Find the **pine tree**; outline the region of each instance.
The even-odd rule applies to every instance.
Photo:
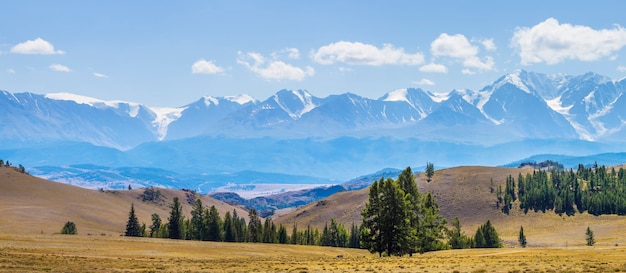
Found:
[[[350,237],[348,247],[353,248],[360,248],[360,242],[359,238],[360,232],[358,226],[353,222],[351,226],[350,235]]]
[[[429,162],[427,162],[426,169],[427,182],[431,182],[433,177],[435,173],[435,171],[433,163]]]
[[[141,233],[140,231],[140,227],[139,222],[136,216],[134,208],[134,204],[131,204],[131,208],[129,214],[129,216],[126,227],[125,236],[139,237],[143,235]]]
[[[206,233],[206,237],[208,241],[222,241],[222,226],[223,224],[220,215],[215,206],[211,206],[211,209],[205,209],[205,219]]]
[[[261,242],[262,236],[262,224],[258,214],[256,210],[252,208],[249,212],[249,222],[248,224],[249,242],[257,243],[255,242]]]
[[[161,237],[157,235],[159,235],[159,231],[161,227],[161,221],[162,223],[160,216],[157,214],[155,213],[151,215],[152,220],[152,224],[150,227],[150,232],[149,237]]]
[[[595,244],[595,240],[593,231],[588,227],[585,234],[586,236],[586,245],[589,246],[593,246]]]
[[[293,244],[298,244],[299,240],[298,236],[297,223],[294,223],[292,230],[292,231],[290,239],[290,243]]]
[[[518,239],[519,244],[524,248],[526,247],[527,243],[526,237],[524,233],[523,226],[521,226],[520,229]]]
[[[471,248],[471,240],[462,232],[460,220],[456,217],[451,221],[452,229],[447,230],[448,238],[448,243],[452,249],[460,249]]]
[[[224,223],[223,229],[224,231],[224,241],[227,242],[236,242],[236,233],[235,226],[233,223],[233,219],[231,216],[230,212],[227,211],[225,214],[223,223]]]
[[[476,247],[481,248],[498,248],[502,246],[501,241],[497,232],[489,220],[485,224],[479,227],[476,233],[475,237],[475,241]]]
[[[74,235],[77,234],[77,229],[75,223],[71,221],[69,221],[65,223],[61,231],[61,235],[62,234]]]
[[[183,224],[184,218],[181,204],[178,197],[174,197],[172,205],[169,207],[171,208],[170,215],[168,219],[168,238],[173,239],[183,239],[185,234],[184,235]]]
[[[190,230],[192,240],[208,240],[206,228],[204,221],[204,210],[202,202],[198,197],[195,201],[192,207],[191,216],[192,214],[191,221],[191,232]]]
[[[281,244],[286,244],[290,241],[289,240],[285,226],[284,227],[281,223],[279,226],[278,233],[278,243]]]

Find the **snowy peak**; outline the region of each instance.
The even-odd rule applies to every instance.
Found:
[[[275,104],[283,110],[293,119],[298,119],[304,114],[309,112],[318,106],[319,99],[311,95],[308,91],[304,90],[290,90],[284,89],[276,93],[271,99]]]
[[[234,102],[235,102],[241,105],[244,105],[250,103],[258,103],[258,100],[251,96],[246,94],[240,94],[242,95],[232,96],[226,96],[223,98],[229,101]]]

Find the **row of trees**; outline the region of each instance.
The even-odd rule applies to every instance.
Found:
[[[232,213],[226,212],[223,219],[215,207],[205,208],[200,199],[196,199],[193,205],[190,218],[186,219],[183,214],[182,205],[176,196],[170,207],[170,212],[167,223],[163,222],[158,214],[152,214],[152,223],[148,230],[145,224],[140,224],[134,209],[134,205],[131,205],[125,235],[130,236],[209,241],[269,243],[315,245],[359,248],[359,229],[354,223],[349,232],[344,225],[332,219],[321,232],[309,226],[304,230],[299,230],[295,224],[289,236],[285,226],[281,224],[277,227],[270,217],[262,220],[256,210],[250,210],[248,216],[249,220],[247,224],[245,218],[239,216],[235,209]]]
[[[399,176],[397,180],[382,178],[371,185],[367,203],[362,212],[363,220],[361,226],[361,246],[373,253],[377,252],[380,256],[385,255],[394,255],[401,256],[406,254],[421,253],[450,248],[491,247],[500,247],[501,243],[496,231],[489,221],[478,229],[475,236],[470,238],[462,233],[460,221],[456,217],[452,222],[452,229],[446,228],[446,220],[439,212],[439,206],[430,193],[424,194],[420,193],[410,167],[407,167]]]
[[[497,194],[498,205],[502,204],[502,211],[508,214],[514,201],[519,200],[520,207],[525,213],[529,210],[540,211],[552,210],[560,215],[565,214],[572,216],[577,212],[581,213],[585,211],[593,215],[610,214],[626,215],[626,170],[620,168],[617,172],[613,167],[609,170],[604,166],[596,165],[588,168],[580,164],[577,170],[558,170],[554,169],[549,172],[537,170],[524,176],[520,173],[517,180],[517,186],[512,176],[507,177],[504,192],[499,186]]]
[[[17,170],[22,173],[26,173],[25,167],[21,164],[20,163],[17,167],[13,167],[9,161],[5,161],[2,159],[0,159],[0,167],[12,167],[16,169]]]

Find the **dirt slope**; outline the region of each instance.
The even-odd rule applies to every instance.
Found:
[[[4,168],[0,169],[0,233],[52,233],[60,231],[65,222],[72,221],[76,224],[79,234],[118,234],[124,232],[131,204],[135,204],[135,210],[140,222],[144,222],[148,227],[151,223],[151,215],[155,213],[159,214],[164,223],[169,215],[169,205],[174,197],[179,197],[187,217],[190,217],[191,207],[187,201],[200,197],[204,205],[208,207],[215,205],[223,216],[227,210],[232,212],[235,207],[205,196],[183,191],[160,189],[163,198],[159,203],[142,202],[140,197],[144,190],[140,189],[125,191],[100,191],[81,188],[61,183],[53,182],[17,172],[12,168]],[[237,208],[239,216],[247,216],[247,212]]]

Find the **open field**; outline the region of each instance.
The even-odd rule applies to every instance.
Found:
[[[626,247],[518,248],[458,250],[433,252],[411,257],[379,257],[362,250],[307,246],[202,242],[143,238],[129,238],[114,236],[29,235],[17,236],[4,234],[0,236],[0,272],[626,272]]]

